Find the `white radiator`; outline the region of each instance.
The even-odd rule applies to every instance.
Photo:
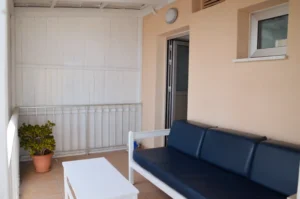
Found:
[[[19,126],[23,123],[36,124],[44,124],[49,120],[55,123],[56,125],[53,132],[56,142],[55,157],[63,156],[84,154],[123,149],[127,149],[127,137],[129,131],[141,131],[141,104],[116,104],[114,105],[100,105],[66,106],[25,107],[20,107]],[[21,160],[25,160],[28,159],[28,153],[21,149]]]

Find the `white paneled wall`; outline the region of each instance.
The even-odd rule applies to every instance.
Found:
[[[69,14],[63,15],[66,9],[62,9],[60,13],[56,12],[43,12],[36,9],[32,12],[21,9],[16,9],[15,27],[16,75],[16,83],[15,96],[17,106],[63,105],[135,103],[140,102],[140,72],[141,74],[140,51],[141,40],[140,33],[142,29],[139,16],[130,14],[107,15],[99,10],[96,15],[94,10],[90,16],[88,10],[83,16],[82,11],[78,15],[76,10],[66,12]]]
[[[98,9],[68,9],[16,8],[13,24],[15,31],[13,35],[15,57],[14,76],[15,80],[14,99],[15,105],[20,107],[20,123],[42,124],[49,120],[56,123],[54,133],[57,144],[56,155],[66,155],[124,148],[127,144],[127,134],[129,130],[140,131],[141,117],[140,90],[141,64],[142,20],[136,12],[117,11],[107,13]],[[21,151],[21,155],[24,156],[28,153]]]
[[[17,105],[22,106],[60,105],[99,104],[110,104],[139,102],[139,90],[140,80],[139,82],[140,72],[136,71],[111,71],[76,69],[45,69],[21,67],[16,69],[17,90],[16,94],[17,100]]]

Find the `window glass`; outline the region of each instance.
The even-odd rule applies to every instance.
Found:
[[[258,24],[258,44],[257,48],[259,49],[263,49],[279,47],[285,47],[286,45],[288,29],[288,15],[285,15],[277,17],[259,21]]]
[[[189,48],[188,46],[178,45],[177,52],[178,57],[177,58],[177,84],[176,82],[177,91],[188,91],[188,72],[189,52]]]

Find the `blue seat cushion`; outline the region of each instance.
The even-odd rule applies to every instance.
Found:
[[[299,173],[300,151],[299,146],[290,146],[283,143],[268,140],[259,144],[253,162],[251,173],[251,179],[254,181],[281,193],[287,195],[294,195],[297,191],[298,177]]]
[[[243,134],[229,133],[221,130],[215,129],[209,129],[206,134],[203,143],[201,154],[201,159],[205,160],[213,164],[222,168],[243,176],[249,176],[249,171],[253,158],[254,152],[258,143],[266,139],[265,137],[247,134]]]
[[[168,139],[168,146],[171,146],[176,149],[191,156],[197,157],[199,154],[204,136],[206,131],[207,131],[207,128],[193,125],[188,123],[185,121],[174,121]]]
[[[202,160],[200,160],[184,154],[171,147],[151,149],[138,151],[134,151],[134,157],[135,162],[158,178],[169,186],[188,199],[267,199],[284,199],[287,197],[283,195],[270,190],[241,176],[229,172],[215,166]]]

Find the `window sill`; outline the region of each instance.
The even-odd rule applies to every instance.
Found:
[[[281,56],[277,56],[263,57],[251,58],[235,59],[232,61],[235,63],[249,62],[264,61],[278,60],[282,60],[287,59],[287,55],[283,55]]]

